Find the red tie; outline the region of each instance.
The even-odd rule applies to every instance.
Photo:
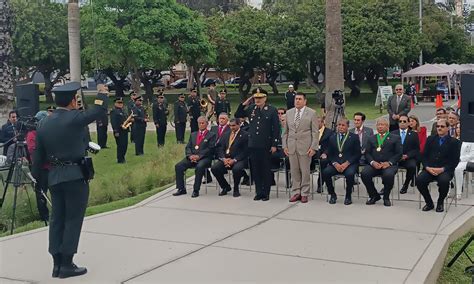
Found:
[[[200,144],[205,136],[206,134],[206,132],[204,131],[200,131],[197,138],[196,144],[199,145],[200,145]]]
[[[220,138],[222,134],[223,128],[222,126],[219,126],[218,133],[218,137]]]

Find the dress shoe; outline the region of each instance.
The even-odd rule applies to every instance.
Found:
[[[233,197],[237,197],[241,196],[241,195],[239,191],[240,190],[236,190],[234,189],[233,193]]]
[[[219,196],[223,196],[228,194],[227,193],[231,191],[231,188],[225,188],[224,190],[223,188],[219,194]]]
[[[58,277],[62,279],[72,277],[83,275],[87,273],[87,269],[84,267],[78,267],[73,263],[72,263],[68,265],[61,265]]]
[[[212,178],[209,178],[204,180],[203,179],[202,184],[208,184],[212,183]]]
[[[402,189],[400,189],[400,194],[406,194],[407,192],[407,187],[402,187]]]
[[[258,195],[257,194],[254,198],[254,201],[257,201],[262,200],[262,196]]]
[[[376,195],[376,196],[369,199],[366,203],[366,205],[374,205],[377,201],[381,199],[380,196]]]
[[[352,200],[351,197],[346,197],[344,201],[344,205],[348,205],[352,204]]]
[[[379,195],[384,195],[384,189],[382,189],[379,191]]]
[[[58,253],[53,255],[53,267],[52,276],[53,278],[57,278],[59,275],[60,268],[61,262],[61,254]]]
[[[315,191],[318,193],[322,193],[323,191],[321,186],[318,186],[317,190]]]
[[[178,189],[177,192],[173,193],[173,196],[178,196],[187,194],[186,190],[182,190]]]
[[[60,266],[58,265],[54,265],[53,267],[52,276],[53,278],[57,278],[59,276]]]
[[[242,185],[250,186],[251,185],[250,180],[249,178],[244,178],[241,184]]]
[[[269,197],[267,196],[263,196],[261,199],[261,201],[269,201]]]
[[[440,213],[444,211],[444,205],[442,202],[441,204],[437,204],[436,208],[436,212]]]
[[[301,203],[307,203],[308,201],[308,196],[301,196]]]
[[[426,204],[422,209],[422,211],[432,211],[430,210],[434,209],[434,205],[432,204]]]
[[[199,197],[199,192],[197,191],[193,191],[191,197],[194,198]]]
[[[294,195],[290,198],[289,202],[295,202],[301,200],[301,196],[300,194],[296,194]]]
[[[329,204],[335,204],[337,200],[337,196],[335,195],[331,195],[330,199],[329,200]]]
[[[391,205],[391,201],[389,199],[385,199],[383,200],[384,206],[390,207]]]

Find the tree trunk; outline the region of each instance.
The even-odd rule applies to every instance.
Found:
[[[192,68],[193,71],[191,79],[194,78],[194,80],[196,83],[197,92],[201,98],[204,98],[202,94],[201,93],[201,86],[200,73],[197,68]]]
[[[115,96],[118,97],[123,97],[125,96],[124,91],[124,83],[126,79],[126,75],[125,77],[120,76],[118,79],[117,77],[114,73],[112,69],[107,69],[103,71],[110,79],[111,79],[115,86]]]
[[[254,73],[253,69],[242,69],[240,73],[240,80],[241,80],[239,84],[239,92],[242,101],[246,100],[250,91],[252,84],[250,80],[254,75]]]
[[[69,50],[70,76],[72,82],[81,82],[81,71],[80,36],[80,14],[78,0],[68,0],[68,28]]]
[[[266,72],[266,76],[267,82],[270,86],[275,97],[279,95],[278,89],[276,84],[276,80],[279,74],[274,70],[270,70]]]
[[[330,128],[335,114],[335,110],[336,110],[334,102],[332,98],[332,93],[336,90],[344,91],[343,55],[342,31],[341,6],[341,0],[326,0],[326,44],[325,63],[326,67],[325,70],[326,94],[325,99],[326,117],[325,126]]]
[[[11,12],[8,0],[0,0],[0,109],[5,110],[11,109],[13,101],[13,83],[12,70],[10,64],[12,46],[11,45]]]
[[[54,85],[51,79],[51,73],[50,71],[42,70],[41,72],[43,75],[44,76],[45,88],[44,92],[47,104],[48,103],[52,103],[54,102],[52,94],[52,89]]]

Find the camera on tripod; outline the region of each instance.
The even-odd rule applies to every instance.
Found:
[[[332,97],[334,101],[335,105],[340,106],[342,106],[343,105],[345,101],[344,99],[344,95],[343,91],[339,90],[335,90],[332,94]]]
[[[27,132],[32,130],[36,130],[36,129],[38,125],[38,120],[33,116],[20,116],[17,121],[16,124],[15,130],[17,134],[17,140],[22,141],[25,139]]]

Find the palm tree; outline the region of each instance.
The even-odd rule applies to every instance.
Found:
[[[0,100],[0,104],[4,104],[12,100],[13,88],[13,84],[11,68],[10,63],[12,47],[11,44],[11,12],[8,0],[0,0]]]
[[[69,49],[70,71],[71,81],[76,82],[81,82],[81,68],[80,45],[80,16],[79,5],[78,0],[68,0],[68,27]]]
[[[325,61],[326,65],[325,70],[326,94],[325,98],[326,118],[326,126],[331,128],[331,123],[333,119],[335,111],[335,106],[333,98],[332,100],[332,95],[335,90],[344,90],[343,59],[342,33],[341,4],[341,0],[326,0],[326,52]]]

